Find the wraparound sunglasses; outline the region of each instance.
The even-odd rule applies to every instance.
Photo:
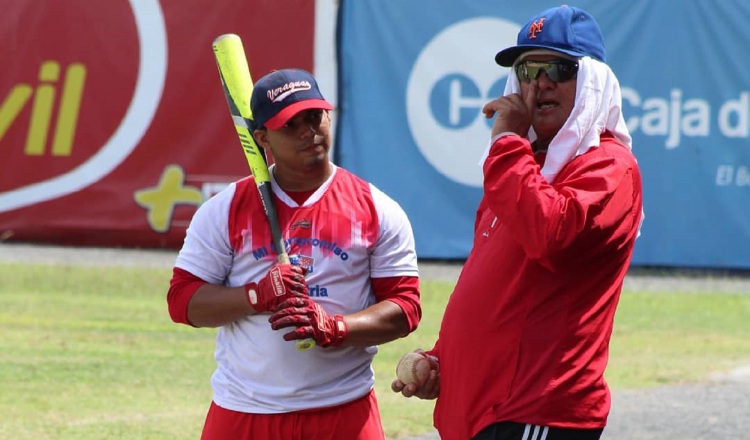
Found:
[[[535,61],[529,60],[520,62],[513,67],[520,82],[530,83],[534,79],[538,78],[540,73],[544,72],[550,80],[556,83],[568,81],[576,77],[578,69],[578,62],[574,61],[558,59],[559,60],[539,61]]]

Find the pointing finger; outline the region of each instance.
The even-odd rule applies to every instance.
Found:
[[[536,107],[537,101],[538,80],[532,80],[524,100],[527,108],[530,114],[533,112]]]
[[[496,110],[492,105],[494,103],[492,102],[485,104],[482,109],[482,113],[484,114],[485,118],[490,119],[495,114]]]

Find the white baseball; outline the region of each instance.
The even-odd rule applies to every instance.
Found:
[[[412,352],[404,355],[399,361],[396,368],[396,375],[399,380],[405,384],[413,383],[422,384],[429,376],[431,369],[431,362],[427,357],[417,353]]]

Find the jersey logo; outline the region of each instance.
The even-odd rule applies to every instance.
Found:
[[[309,229],[313,226],[310,220],[306,219],[302,219],[293,223],[289,229],[294,230],[298,228]]]
[[[308,274],[314,272],[314,258],[310,256],[303,255],[298,253],[298,254],[289,256],[291,264],[304,268]]]

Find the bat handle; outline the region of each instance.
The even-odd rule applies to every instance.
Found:
[[[316,344],[315,340],[311,338],[309,338],[302,340],[297,340],[296,345],[296,349],[299,351],[306,351],[314,347]],[[286,252],[280,252],[277,257],[277,261],[282,264],[289,264],[298,265],[299,261],[295,257],[293,261]]]
[[[316,344],[315,340],[311,338],[310,338],[302,340],[298,340],[296,343],[296,349],[299,351],[306,351],[314,347]]]

